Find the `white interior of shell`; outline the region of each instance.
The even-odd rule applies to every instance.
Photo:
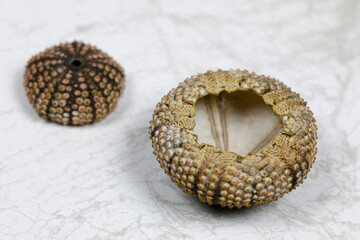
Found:
[[[222,92],[218,95],[208,95],[199,99],[196,104],[196,112],[195,119],[196,125],[193,131],[199,136],[197,141],[215,146],[222,150],[230,151],[238,154],[242,156],[246,156],[250,153],[256,153],[274,137],[277,133],[281,132],[280,117],[273,113],[271,106],[265,104],[262,98],[254,92],[250,91],[237,91],[232,93]]]

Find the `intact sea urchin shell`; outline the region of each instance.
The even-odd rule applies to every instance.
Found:
[[[26,69],[24,85],[28,99],[40,116],[56,123],[67,125],[82,125],[98,121],[102,119],[115,109],[118,99],[124,88],[124,69],[105,53],[93,46],[76,41],[49,48],[33,57],[28,61]]]
[[[239,208],[265,204],[275,200],[297,187],[306,177],[315,159],[316,147],[317,129],[313,115],[302,98],[278,80],[246,71],[237,70],[219,71],[215,72],[211,71],[188,78],[177,87],[164,96],[155,109],[149,132],[156,157],[161,166],[174,182],[185,192],[206,203]],[[257,124],[260,131],[256,130],[256,134],[244,136],[243,131],[238,132],[242,116],[236,109],[241,106],[239,96],[247,92],[253,94],[261,100],[274,116],[270,118],[266,109],[258,108],[255,112],[264,126]],[[257,146],[243,155],[232,152],[230,148],[237,149],[236,144],[242,144],[248,141],[255,141]],[[201,131],[208,130],[208,134],[197,135],[194,131],[196,118],[197,124],[207,122],[203,128],[197,128]],[[254,121],[243,122],[246,128],[254,127]],[[196,114],[208,114],[204,117],[197,118]],[[205,107],[197,109],[202,100]],[[199,137],[203,138],[206,142],[200,142]],[[257,135],[263,139],[253,139]]]

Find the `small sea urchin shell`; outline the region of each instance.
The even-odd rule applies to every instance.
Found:
[[[183,191],[206,203],[239,208],[265,204],[275,200],[297,187],[306,177],[315,159],[316,147],[317,129],[313,115],[302,98],[279,81],[269,77],[261,76],[246,71],[236,70],[220,71],[214,72],[209,72],[190,77],[162,98],[161,102],[157,105],[153,115],[149,132],[156,157],[162,168]],[[258,121],[271,122],[271,124],[257,125],[260,129],[259,136],[263,137],[256,147],[245,155],[241,155],[230,151],[240,140],[243,136],[242,132],[229,132],[229,130],[238,128],[240,115],[235,110],[239,101],[237,94],[241,94],[246,91],[262,99],[265,107],[270,107],[270,113],[274,115],[271,121],[264,117]],[[199,136],[194,132],[195,124],[195,112],[198,116],[197,105],[201,99],[205,99],[205,112],[208,116],[197,120],[208,122],[208,134],[202,135],[203,139],[209,140],[212,144],[199,142]],[[276,131],[269,131],[265,135],[260,132],[267,129],[265,125],[271,125]],[[245,141],[253,141],[252,136],[248,135]],[[248,126],[255,123],[249,121]],[[226,101],[230,102],[227,108]],[[230,128],[229,124],[235,127]]]
[[[49,48],[33,57],[28,61],[26,69],[24,85],[28,99],[40,116],[56,123],[67,125],[82,125],[98,121],[102,119],[115,109],[118,99],[122,92],[124,87],[124,69],[105,53],[93,46],[76,41]]]

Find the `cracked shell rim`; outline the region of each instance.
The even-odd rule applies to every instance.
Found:
[[[276,79],[239,70],[233,70],[225,71],[219,70],[215,72],[209,71],[204,74],[199,74],[188,78],[176,88],[171,90],[157,105],[150,123],[150,128],[149,132],[155,154],[160,165],[173,181],[185,192],[197,198],[202,202],[224,206],[241,208],[265,204],[275,200],[297,187],[306,177],[315,159],[316,151],[317,129],[313,115],[302,98],[296,93]],[[240,90],[252,90],[262,98],[266,104],[271,106],[275,115],[280,117],[282,130],[276,135],[256,154],[249,154],[243,157],[235,153],[221,150],[205,143],[198,142],[198,137],[193,131],[195,124],[195,104],[198,99],[209,94],[217,95],[224,91],[231,93]]]

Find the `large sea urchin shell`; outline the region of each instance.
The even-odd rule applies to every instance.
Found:
[[[203,202],[238,208],[265,204],[275,200],[297,187],[307,175],[315,159],[316,147],[317,129],[313,115],[302,98],[279,81],[269,77],[261,76],[245,71],[236,70],[220,71],[196,75],[187,79],[166,95],[156,107],[150,127],[150,133],[155,155],[162,168],[183,191],[190,194]],[[227,150],[229,146],[236,145],[238,139],[242,138],[242,133],[230,135],[226,130],[229,119],[226,115],[231,116],[232,112],[221,114],[225,98],[229,95],[235,94],[245,90],[254,93],[262,98],[265,107],[271,106],[274,119],[278,119],[276,131],[271,131],[264,135],[265,139],[254,149],[244,156]],[[211,99],[207,99],[210,125],[208,131],[214,140],[216,147],[207,143],[200,143],[198,136],[194,133],[195,121],[195,105],[200,99],[215,97],[219,99],[213,105]],[[215,119],[212,108],[218,107],[220,112],[218,120]],[[222,128],[223,135],[219,136],[217,128]],[[230,124],[236,126],[236,117]],[[235,101],[236,97],[227,101]],[[265,121],[268,119],[259,119]]]
[[[93,46],[75,41],[76,42],[62,44],[49,48],[30,59],[27,64],[24,85],[28,99],[40,116],[56,123],[67,125],[82,125],[94,122],[102,119],[115,109],[119,97],[123,90],[124,84],[124,69],[105,53]]]

